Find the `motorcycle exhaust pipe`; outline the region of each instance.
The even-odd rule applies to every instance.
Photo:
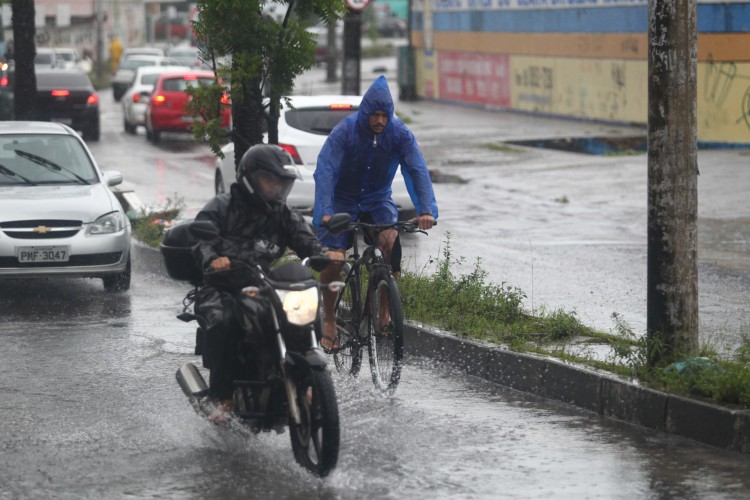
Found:
[[[186,396],[192,399],[197,399],[207,395],[208,393],[208,387],[203,377],[195,365],[191,363],[186,363],[179,368],[176,373],[176,378],[179,384]]]

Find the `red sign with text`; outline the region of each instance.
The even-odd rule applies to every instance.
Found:
[[[440,99],[452,100],[504,107],[510,107],[510,78],[509,59],[507,55],[455,52],[447,52],[439,51],[438,67],[440,86]]]

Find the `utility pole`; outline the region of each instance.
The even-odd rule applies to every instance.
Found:
[[[342,95],[360,95],[360,89],[361,39],[362,11],[368,4],[370,0],[345,0],[348,8],[348,11],[344,18],[343,60],[342,79]]]
[[[338,81],[337,73],[337,69],[339,57],[339,53],[337,27],[337,21],[332,21],[327,24],[327,41],[326,64],[326,82],[331,83]]]
[[[96,67],[96,76],[98,81],[101,82],[103,77],[103,68],[104,64],[103,53],[103,38],[102,25],[103,23],[102,0],[95,0],[96,32],[96,57],[95,61]]]
[[[697,217],[697,11],[696,0],[649,0],[648,59],[648,227],[647,302],[647,336],[649,364],[654,366],[694,352],[698,345]]]

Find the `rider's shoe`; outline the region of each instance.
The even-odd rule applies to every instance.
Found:
[[[223,400],[217,404],[215,410],[208,416],[208,420],[218,425],[223,425],[228,421],[228,417],[232,410],[233,406],[233,402],[230,398],[230,400]]]

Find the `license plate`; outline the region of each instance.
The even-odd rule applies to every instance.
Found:
[[[184,122],[188,122],[192,123],[195,119],[193,116],[182,116],[182,121]]]
[[[32,263],[55,262],[68,262],[70,250],[69,246],[40,246],[38,247],[17,247],[16,252],[17,258],[20,263]]]
[[[51,121],[59,123],[66,125],[72,125],[72,118],[66,117],[60,117],[56,118],[53,118]]]

